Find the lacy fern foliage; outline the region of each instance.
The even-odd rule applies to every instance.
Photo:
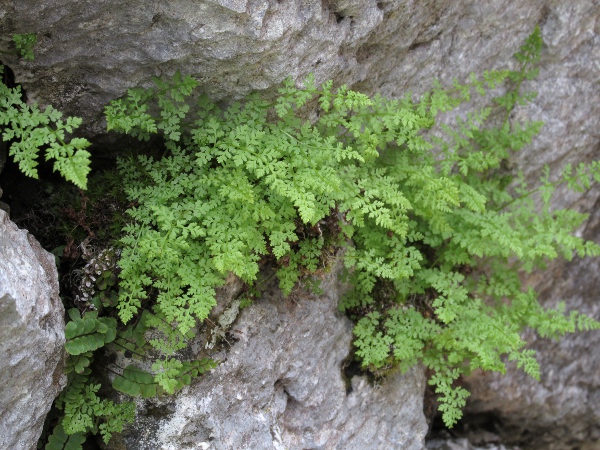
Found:
[[[100,434],[107,444],[113,433],[122,431],[125,425],[132,422],[135,416],[135,402],[116,403],[101,396],[102,383],[93,376],[92,365],[99,352],[111,345],[113,352],[126,352],[146,361],[156,359],[150,372],[132,364],[122,367],[113,362],[106,369],[113,374],[112,388],[128,396],[148,398],[173,393],[191,383],[193,379],[217,366],[213,360],[206,358],[184,361],[174,357],[175,352],[185,347],[189,334],[185,336],[148,311],[144,311],[135,325],[130,325],[119,330],[117,320],[109,316],[99,317],[98,312],[103,310],[102,298],[113,289],[106,281],[108,277],[102,271],[96,271],[96,287],[101,291],[86,304],[88,311],[82,315],[76,307],[68,311],[70,319],[66,326],[65,333],[67,341],[65,345],[68,355],[66,370],[69,383],[54,404],[62,412],[58,423],[49,439],[46,450],[81,450],[88,434]],[[150,333],[153,339],[146,339]]]
[[[33,48],[37,42],[37,38],[36,34],[32,33],[27,33],[23,34],[17,34],[13,35],[13,41],[18,52],[21,57],[26,60],[34,60],[34,55]]]
[[[86,438],[82,433],[67,434],[61,423],[53,429],[53,433],[49,437],[47,445],[45,446],[45,450],[81,450]]]
[[[26,175],[38,179],[38,156],[41,149],[45,149],[45,159],[54,161],[53,170],[59,172],[65,179],[86,190],[87,184],[87,176],[90,171],[90,154],[86,149],[90,144],[85,138],[68,138],[81,123],[81,119],[76,117],[69,117],[64,120],[61,112],[49,105],[43,110],[36,104],[29,105],[22,100],[21,86],[11,88],[0,81],[0,126],[3,141],[10,143],[9,154],[18,165],[20,170]],[[0,65],[0,74],[4,73],[4,66]]]
[[[522,82],[536,76],[542,39],[537,28],[516,56],[520,65],[517,71],[494,71],[445,89],[438,85],[416,102],[410,94],[399,100],[365,96],[329,82],[318,88],[310,76],[301,89],[288,79],[273,103],[254,96],[223,109],[194,92],[195,79],[177,74],[170,83],[156,79],[154,88],[133,90],[106,108],[108,127],[146,140],[157,133],[164,140],[164,155],[121,159],[119,166],[131,205],[120,262],[119,316],[127,323],[142,309],[152,307],[157,323],[176,328],[184,335],[215,306],[215,290],[231,272],[250,284],[255,280],[261,263],[270,257],[275,263],[282,290],[288,295],[303,276],[315,271],[331,248],[340,244],[353,288],[339,306],[356,320],[356,353],[365,367],[375,371],[398,364],[403,371],[420,362],[430,369],[447,426],[458,421],[468,393],[454,382],[474,369],[505,372],[504,354],[533,377],[539,377],[538,365],[519,333],[528,326],[547,336],[600,327],[598,322],[574,312],[565,317],[563,309],[545,310],[539,305],[535,292],[522,288],[518,273],[534,270],[555,257],[599,256],[600,246],[573,235],[586,216],[573,211],[553,209],[550,202],[554,188],[563,183],[581,190],[600,180],[599,162],[567,169],[555,181],[547,171],[538,186],[528,186],[520,176],[513,183],[500,173],[504,161],[531,141],[543,124],[509,122],[511,108],[533,97],[521,91]],[[507,81],[509,92],[495,99],[503,117],[489,121],[496,111],[492,106],[471,113],[454,126],[440,124],[432,134],[439,113],[452,110],[475,95],[484,95]],[[150,378],[128,371],[119,382],[123,389],[143,394]],[[173,359],[164,359],[164,374],[182,370]],[[165,391],[173,385],[164,380]]]
[[[90,367],[94,352],[115,340],[117,333],[117,320],[109,317],[98,317],[97,311],[89,311],[82,317],[78,309],[72,307],[69,311],[70,320],[67,324],[65,333],[67,340],[65,347],[69,356],[67,363],[68,385],[60,395],[55,404],[63,413],[59,423],[46,446],[46,450],[63,449],[80,449],[87,433],[100,433],[105,443],[109,441],[113,433],[122,431],[124,425],[133,421],[136,406],[131,402],[116,404],[97,395],[102,385],[91,380],[92,371]]]

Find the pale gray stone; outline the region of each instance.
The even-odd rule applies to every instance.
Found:
[[[124,94],[129,87],[151,84],[151,76],[168,76],[178,70],[198,78],[202,90],[215,99],[241,98],[253,90],[273,91],[288,75],[299,81],[312,71],[319,83],[331,78],[367,92],[399,97],[409,90],[420,93],[428,89],[435,77],[448,84],[454,77],[463,81],[469,73],[515,65],[512,56],[537,23],[541,26],[545,42],[539,79],[527,85],[541,93],[533,105],[521,114],[546,121],[546,127],[532,148],[519,157],[520,168],[538,173],[541,163],[559,163],[590,158],[597,151],[600,108],[597,95],[599,48],[597,0],[562,1],[558,0],[409,0],[283,0],[176,0],[145,2],[105,0],[90,2],[59,0],[5,0],[0,3],[0,59],[14,69],[17,81],[22,83],[30,99],[55,106],[68,114],[82,116],[88,135],[97,137],[104,132],[103,107],[108,101]],[[34,31],[40,39],[35,48],[36,58],[32,63],[17,58],[9,36]]]
[[[58,277],[53,255],[42,249],[40,245],[27,231],[18,229],[8,218],[5,212],[0,210],[0,414],[0,449],[34,450],[41,434],[44,421],[54,399],[66,384],[66,378],[63,372],[64,356],[64,308],[58,294]]]
[[[270,95],[287,75],[299,81],[312,71],[319,83],[330,78],[364,92],[399,97],[409,90],[419,94],[428,89],[435,77],[447,85],[454,77],[463,81],[470,72],[481,73],[484,69],[514,67],[512,56],[537,23],[541,27],[544,41],[539,78],[523,87],[540,92],[533,104],[516,109],[512,119],[544,120],[546,124],[538,138],[512,161],[513,168],[523,170],[530,181],[536,179],[545,163],[555,170],[569,162],[589,161],[600,156],[600,105],[598,87],[600,76],[600,3],[596,0],[253,0],[176,0],[144,2],[104,0],[91,1],[59,0],[5,0],[0,3],[0,58],[12,68],[32,100],[54,105],[68,114],[85,117],[84,133],[101,142],[104,125],[101,109],[108,101],[124,94],[129,87],[150,85],[152,76],[167,76],[178,70],[198,78],[202,90],[219,101],[239,98],[256,89]],[[543,371],[541,385],[521,375],[473,377],[470,412],[493,411],[507,424],[503,437],[522,438],[527,430],[531,443],[547,432],[558,448],[593,445],[599,436],[597,408],[600,398],[598,332],[569,336],[559,344],[537,340]],[[542,289],[542,301],[552,306],[560,296],[572,306],[600,318],[596,300],[599,286],[597,260],[553,265],[547,275],[534,275],[529,281]],[[268,437],[276,448],[286,442],[315,445],[327,438],[318,434],[296,434],[290,401],[306,391],[289,381],[279,383],[276,411],[285,411],[287,428],[271,419]],[[572,206],[587,213],[599,210],[599,188],[582,195],[560,190],[555,200],[556,206]],[[34,62],[19,61],[11,48],[10,35],[35,31],[39,38]],[[216,434],[219,428],[208,415],[205,422],[195,422],[185,429],[193,436]],[[259,420],[254,417],[240,422],[239,431],[251,437]],[[590,221],[583,232],[590,239],[600,240],[599,228]],[[281,356],[257,354],[270,364]],[[240,323],[257,313],[250,309],[242,313]],[[209,410],[203,405],[191,407],[191,412]],[[300,389],[293,398],[283,390]],[[281,306],[263,311],[272,315]],[[237,361],[238,356],[230,355],[228,361]],[[307,418],[309,425],[318,419]]]
[[[425,382],[422,370],[416,368],[404,375],[395,374],[380,386],[374,386],[362,376],[355,376],[346,383],[342,375],[342,363],[349,355],[352,332],[351,322],[337,312],[340,288],[335,274],[330,274],[321,285],[326,294],[316,297],[299,291],[290,299],[284,299],[277,288],[269,289],[261,299],[243,310],[231,329],[228,339],[237,341],[224,355],[224,360],[217,368],[174,397],[160,403],[155,400],[139,403],[139,414],[134,425],[108,447],[142,450],[177,449],[335,449],[359,450],[400,448],[417,450],[423,448],[427,426],[422,411],[422,398]]]

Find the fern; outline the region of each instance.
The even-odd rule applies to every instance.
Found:
[[[37,160],[41,148],[45,148],[45,160],[54,160],[53,170],[59,172],[65,179],[85,190],[87,186],[87,176],[90,171],[90,153],[85,149],[90,145],[88,141],[82,138],[67,138],[81,123],[81,119],[72,116],[63,121],[62,114],[51,106],[47,106],[44,110],[40,109],[37,104],[29,105],[23,102],[20,86],[11,88],[0,82],[0,126],[3,142],[10,142],[9,154],[18,165],[20,170],[26,175],[38,179]],[[4,66],[0,65],[0,75],[4,70]]]
[[[131,396],[141,396],[144,398],[156,397],[157,393],[157,384],[155,383],[154,378],[151,373],[138,369],[136,366],[130,365],[126,367],[121,375],[116,376],[112,384],[112,387],[117,390]]]
[[[113,351],[126,352],[131,354],[131,358],[148,362],[151,358],[155,360],[150,371],[144,370],[132,363],[124,368],[116,367],[112,387],[125,394],[132,396],[140,396],[147,398],[165,394],[171,394],[190,384],[192,380],[216,366],[216,362],[208,358],[187,361],[183,361],[176,358],[178,351],[186,347],[190,339],[194,337],[193,333],[182,334],[178,329],[171,326],[162,318],[145,310],[135,325],[130,325],[119,333],[114,343]]]
[[[13,35],[13,41],[17,50],[22,58],[26,60],[33,60],[34,58],[33,48],[37,42],[37,38],[36,34],[32,33],[28,33],[24,34],[17,34]]]
[[[49,439],[48,449],[80,449],[88,434],[100,434],[107,444],[114,432],[121,432],[126,424],[134,421],[135,405],[132,401],[116,404],[100,395],[101,384],[93,382],[91,366],[98,351],[104,350],[107,345],[114,345],[113,351],[128,352],[146,360],[150,349],[157,350],[159,355],[170,355],[186,346],[191,334],[185,336],[165,323],[163,319],[145,310],[137,324],[117,332],[117,321],[111,317],[98,317],[98,310],[87,311],[82,317],[78,309],[73,308],[68,311],[71,320],[67,324],[65,332],[67,340],[65,347],[69,356],[65,370],[69,377],[68,385],[56,401],[56,407],[64,412]],[[124,368],[114,366],[108,370],[114,374],[112,386],[115,390],[133,397],[149,398],[165,394],[171,394],[189,384],[197,377],[216,366],[213,360],[206,358],[200,360],[182,361],[171,357],[156,360],[150,373],[132,364]],[[98,288],[106,282],[106,276],[98,275]],[[147,339],[147,331],[152,330],[152,339]],[[110,289],[110,285],[106,283],[105,288]]]
[[[80,433],[76,433],[68,435],[64,430],[63,426],[60,424],[54,428],[52,435],[49,436],[49,440],[45,447],[45,450],[82,450],[82,446],[86,439],[85,436]]]
[[[434,139],[444,157],[433,160],[433,155],[417,154],[429,166],[411,172],[416,162],[399,152],[387,157],[399,183],[407,187],[402,191],[412,206],[410,230],[405,236],[404,247],[416,237],[421,258],[411,273],[384,273],[381,268],[397,259],[376,251],[390,248],[390,243],[381,245],[381,232],[376,229],[377,223],[362,227],[352,236],[356,246],[347,254],[348,264],[356,270],[352,276],[356,289],[342,304],[342,308],[351,312],[366,308],[367,316],[359,320],[355,331],[357,352],[364,365],[376,369],[388,364],[393,356],[403,371],[420,361],[435,372],[430,382],[436,386],[445,423],[450,427],[459,419],[468,393],[462,388],[452,386],[458,377],[477,369],[505,372],[506,368],[501,356],[506,355],[532,377],[539,378],[539,367],[531,350],[525,350],[520,333],[526,326],[537,330],[542,336],[557,337],[567,332],[599,328],[599,322],[574,311],[565,317],[564,306],[554,310],[544,310],[537,301],[535,291],[522,291],[519,272],[543,268],[546,262],[557,257],[596,256],[600,247],[572,235],[587,216],[572,211],[551,209],[550,201],[555,188],[562,183],[578,191],[590,188],[592,181],[599,181],[597,161],[579,166],[575,173],[568,165],[559,179],[552,183],[547,168],[538,187],[532,189],[520,179],[512,193],[506,189],[506,182],[488,175],[515,151],[524,147],[542,127],[540,123],[509,126],[507,119],[497,128],[480,128],[489,112],[485,111],[458,124],[458,128],[442,127],[450,140]],[[534,96],[520,93],[522,82],[535,76],[542,41],[538,28],[515,56],[521,64],[520,70],[506,74],[515,87],[496,101],[510,112],[516,103],[523,104]],[[374,304],[372,292],[378,278],[388,278],[395,283],[399,306],[388,308]],[[356,291],[370,295],[367,304],[358,301]],[[360,272],[356,269],[374,274],[375,278]],[[377,316],[377,323],[365,320]],[[364,280],[371,280],[365,288]]]
[[[328,82],[318,88],[310,76],[300,89],[287,79],[273,103],[255,96],[222,110],[205,98],[192,96],[196,80],[178,74],[169,82],[156,79],[154,88],[133,90],[106,108],[108,128],[145,139],[156,133],[164,138],[165,155],[120,159],[119,166],[131,207],[121,243],[119,316],[126,324],[150,307],[149,323],[161,336],[150,343],[166,356],[153,365],[154,382],[168,393],[179,387],[178,377],[185,378],[186,364],[173,358],[199,320],[205,319],[215,304],[215,290],[231,272],[252,285],[264,261],[273,260],[282,290],[287,295],[304,278],[326,267],[328,256],[342,246],[348,280],[354,287],[339,306],[356,320],[355,337],[356,354],[364,366],[376,372],[396,364],[404,371],[420,362],[430,369],[445,423],[450,427],[460,418],[468,393],[455,382],[475,369],[505,372],[505,355],[534,378],[539,376],[539,366],[520,334],[527,326],[553,338],[576,329],[598,329],[599,323],[581,314],[541,308],[533,291],[522,288],[519,273],[536,270],[555,257],[597,256],[600,246],[573,235],[586,215],[551,208],[552,193],[560,183],[581,191],[600,179],[599,162],[567,168],[555,182],[547,170],[537,186],[528,186],[520,175],[513,180],[501,174],[502,163],[529,143],[540,130],[542,123],[509,124],[508,115],[516,103],[524,104],[534,95],[521,91],[522,83],[536,75],[542,36],[537,28],[516,55],[519,70],[488,72],[446,89],[438,84],[418,101],[409,95],[398,101],[366,96]],[[495,101],[505,119],[495,127],[487,125],[494,108],[488,107],[474,112],[431,137],[423,132],[436,125],[436,116],[494,88],[507,81],[511,88]],[[151,383],[148,375],[127,368],[115,387],[141,396]]]
[[[67,323],[65,330],[65,336],[67,340],[65,347],[69,354],[76,356],[92,351],[96,350],[113,341],[116,336],[116,319],[105,317],[98,318],[97,311],[88,312],[83,318],[79,317],[80,314],[78,309],[74,308],[69,310],[69,314],[72,320]]]
[[[84,436],[89,432],[101,434],[105,443],[109,441],[113,432],[121,432],[125,424],[133,421],[135,414],[135,405],[131,402],[125,402],[118,404],[98,396],[101,385],[90,382],[91,369],[87,368],[80,373],[71,374],[67,387],[61,394],[57,400],[56,405],[64,414],[60,423],[66,435],[75,435]]]
[[[68,385],[56,401],[56,406],[64,412],[45,449],[80,449],[87,433],[100,433],[107,444],[113,432],[121,432],[124,425],[133,421],[135,410],[134,404],[130,402],[116,404],[106,399],[102,399],[97,395],[102,384],[95,384],[90,381],[91,370],[90,366],[94,358],[93,353],[113,341],[117,334],[115,318],[99,317],[97,311],[89,311],[82,317],[78,309],[73,308],[69,310],[70,319],[65,330],[66,342],[65,347],[69,356],[65,370],[69,374]]]

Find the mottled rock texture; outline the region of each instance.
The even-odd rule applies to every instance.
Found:
[[[517,447],[507,447],[503,445],[486,444],[482,446],[473,445],[467,438],[459,438],[457,439],[436,439],[428,441],[426,446],[427,450],[521,450]]]
[[[596,0],[270,0],[174,0],[139,2],[131,0],[4,0],[0,2],[0,59],[11,67],[32,100],[53,104],[67,113],[85,118],[84,132],[101,142],[103,130],[102,107],[107,101],[124,94],[129,87],[149,84],[152,76],[167,76],[178,70],[196,77],[207,94],[219,99],[239,98],[256,89],[271,93],[287,75],[299,80],[312,71],[319,82],[330,78],[369,93],[380,92],[389,96],[402,96],[408,89],[421,94],[435,77],[448,84],[454,76],[461,81],[471,72],[512,66],[511,56],[537,23],[541,28],[544,40],[539,78],[525,86],[540,93],[532,105],[515,110],[515,117],[546,121],[540,137],[514,160],[514,167],[523,170],[532,181],[545,163],[555,169],[569,162],[586,161],[600,156],[600,95],[600,2]],[[532,439],[547,432],[555,449],[592,445],[599,432],[597,406],[600,393],[598,332],[569,336],[560,344],[537,340],[543,371],[541,385],[515,372],[505,378],[484,376],[470,380],[473,393],[470,411],[489,411],[500,416],[513,437]],[[535,275],[529,282],[542,288],[542,300],[551,305],[561,296],[572,306],[599,317],[597,295],[599,288],[597,261],[553,265],[548,275]],[[269,369],[276,373],[280,403],[272,411],[284,411],[285,427],[265,413],[265,426],[259,427],[258,413],[238,425],[249,436],[258,429],[272,442],[304,442],[297,448],[316,448],[322,437],[293,431],[302,427],[292,414],[295,399],[306,399],[296,391],[286,369]],[[585,212],[598,210],[600,193],[597,188],[584,195],[561,191],[556,197],[557,206],[571,205]],[[11,34],[37,32],[36,61],[19,61],[10,45]],[[307,341],[303,349],[287,348],[282,335],[257,367],[273,364],[287,352],[312,352],[316,343]],[[259,314],[291,314],[266,300],[242,314],[242,324]],[[192,420],[183,435],[214,434],[225,440],[219,426],[200,425]],[[207,410],[203,400],[216,409],[219,396],[206,396],[212,387],[190,407],[190,416]],[[585,230],[586,237],[600,241],[599,227],[591,220]],[[225,367],[243,367],[233,352]],[[333,404],[347,404],[358,389],[350,397],[330,400]],[[306,417],[309,431],[317,423]],[[238,345],[254,346],[242,337]],[[216,371],[225,379],[234,375]],[[269,430],[278,423],[283,428]]]
[[[58,294],[58,277],[53,255],[45,251],[33,237],[10,221],[5,212],[0,210],[0,421],[0,449],[35,449],[46,416],[54,399],[67,382],[62,372],[64,361],[64,308]]]
[[[282,0],[181,0],[155,1],[3,0],[0,4],[0,58],[13,69],[31,99],[53,104],[66,113],[85,116],[88,127],[102,133],[101,109],[110,99],[123,95],[128,88],[149,83],[152,76],[170,75],[177,70],[196,76],[207,93],[216,98],[242,97],[250,91],[271,89],[289,75],[299,80],[312,71],[319,82],[331,78],[354,85],[371,92],[379,91],[389,95],[403,95],[407,89],[420,92],[429,87],[433,78],[449,81],[454,77],[462,80],[469,72],[506,66],[514,52],[536,24],[541,24],[547,45],[539,84],[546,86],[538,103],[538,115],[552,120],[555,131],[547,135],[546,143],[555,145],[557,133],[569,141],[569,147],[590,142],[591,125],[597,118],[597,101],[578,102],[574,99],[587,93],[590,100],[597,67],[593,63],[598,1],[506,0]],[[37,33],[39,41],[35,48],[36,58],[32,63],[17,59],[10,40],[12,33]]]
[[[326,294],[317,297],[304,293],[296,293],[292,299],[284,299],[277,288],[269,289],[259,301],[242,311],[227,338],[233,345],[224,355],[223,363],[176,396],[161,404],[153,400],[139,406],[139,416],[134,426],[111,444],[111,448],[123,448],[139,450],[172,449],[330,449],[422,449],[427,427],[422,411],[422,398],[425,382],[422,370],[415,369],[404,375],[396,374],[380,386],[374,386],[360,375],[345,381],[342,371],[343,362],[349,355],[352,332],[352,324],[336,311],[340,290],[336,274],[330,274],[321,285]]]

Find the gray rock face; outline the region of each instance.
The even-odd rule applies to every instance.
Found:
[[[409,89],[418,94],[428,89],[435,77],[446,83],[486,69],[510,67],[512,55],[538,23],[544,39],[539,78],[525,86],[540,93],[532,105],[515,110],[515,117],[546,121],[542,133],[530,147],[514,158],[514,165],[534,180],[545,163],[555,169],[569,162],[587,161],[600,155],[600,104],[598,90],[600,50],[600,5],[598,0],[432,0],[175,0],[144,2],[125,1],[5,0],[0,3],[0,58],[13,69],[31,99],[54,105],[68,114],[85,117],[85,133],[98,139],[103,132],[102,106],[131,87],[150,84],[151,75],[166,76],[178,71],[196,76],[205,92],[216,99],[239,98],[256,89],[271,92],[287,75],[299,80],[312,71],[319,82],[332,78],[368,93],[401,96]],[[210,435],[226,449],[233,421],[225,416],[239,414],[238,430],[247,442],[288,442],[290,448],[316,448],[328,439],[314,417],[307,412],[326,407],[336,412],[331,420],[362,420],[358,414],[339,413],[361,392],[359,385],[349,396],[333,397],[323,404],[317,387],[314,400],[307,400],[308,384],[295,382],[285,353],[307,352],[291,347],[292,325],[284,325],[297,318],[268,299],[244,312],[235,327],[258,338],[272,352],[262,353],[240,334],[235,353],[209,379],[235,383],[243,400],[251,385],[247,374],[265,372],[251,381],[265,380],[264,405],[275,405],[259,416],[260,407],[247,404],[239,412],[216,406],[218,397],[238,405],[237,397],[209,386],[193,388],[199,397],[186,403],[179,397],[176,417],[207,417],[187,422],[161,421],[161,442],[175,442],[177,434],[207,442]],[[543,372],[541,385],[516,372],[506,377],[483,376],[469,380],[473,394],[469,408],[474,415],[486,411],[499,415],[507,426],[503,438],[524,439],[527,431],[532,448],[571,448],[579,441],[582,448],[600,438],[597,411],[600,396],[598,332],[568,336],[559,344],[538,340],[532,345],[539,349]],[[529,281],[542,290],[542,300],[551,305],[563,297],[569,304],[598,318],[598,261],[589,261],[553,265],[548,275],[536,275]],[[581,195],[561,190],[556,197],[556,206],[573,206],[588,213],[600,209],[600,189]],[[32,62],[19,61],[10,45],[11,34],[37,32],[36,60]],[[343,358],[338,340],[333,341],[337,357],[324,344],[318,354],[313,341],[308,352],[324,356],[302,362],[313,371],[318,361],[336,373]],[[280,320],[288,335],[274,333],[270,341],[251,326],[256,320]],[[600,241],[600,229],[590,220],[585,231],[586,237]],[[242,348],[257,359],[251,370],[242,361]],[[340,425],[330,438],[343,442],[344,428]],[[293,314],[311,313],[301,302]],[[302,409],[309,430],[295,415]],[[314,401],[323,406],[296,408]],[[374,404],[365,403],[365,411],[373,411]],[[412,374],[405,382],[417,384]]]
[[[349,356],[352,324],[337,313],[339,287],[335,275],[329,275],[322,285],[326,294],[317,298],[307,294],[297,293],[293,300],[282,298],[279,289],[269,290],[258,302],[243,310],[231,330],[231,334],[237,341],[226,354],[222,364],[176,396],[161,404],[155,400],[139,405],[139,415],[133,427],[110,444],[110,448],[123,448],[139,450],[178,449],[256,450],[265,449],[400,449],[422,449],[427,428],[422,409],[422,396],[425,382],[422,371],[416,368],[405,375],[394,375],[382,386],[372,386],[363,376],[354,376],[347,387],[342,375],[342,363]]]
[[[66,384],[66,378],[62,371],[64,362],[64,308],[58,294],[58,277],[53,255],[45,251],[33,237],[10,221],[4,211],[0,211],[0,353],[2,363],[0,367],[0,448],[30,450],[35,448],[42,429],[44,420],[54,399]]]
[[[68,114],[83,116],[90,135],[103,132],[102,108],[111,99],[123,95],[128,88],[150,83],[151,76],[167,76],[178,70],[197,77],[206,93],[217,99],[240,98],[251,91],[271,89],[288,76],[300,80],[312,71],[320,82],[332,78],[369,92],[380,92],[392,96],[402,96],[408,89],[420,92],[430,87],[434,77],[449,83],[453,77],[464,79],[470,72],[505,66],[510,63],[511,56],[537,23],[542,25],[546,46],[539,86],[544,85],[537,106],[537,115],[551,120],[544,144],[553,147],[568,139],[568,148],[585,146],[598,139],[593,136],[600,106],[595,101],[593,56],[597,49],[597,0],[562,2],[558,0],[457,0],[339,0],[317,1],[295,0],[177,0],[145,2],[104,0],[92,2],[45,0],[4,0],[0,5],[0,58],[13,69],[31,99],[54,105]],[[35,32],[39,40],[35,48],[36,58],[33,62],[19,61],[10,41],[11,34]]]
[[[449,84],[453,77],[463,81],[470,72],[480,73],[487,68],[504,68],[513,64],[512,55],[537,23],[541,26],[545,44],[539,78],[527,86],[540,92],[533,106],[520,114],[547,121],[542,136],[518,160],[520,168],[536,174],[543,163],[560,164],[592,157],[598,150],[597,130],[600,125],[600,104],[597,91],[599,44],[597,0],[566,2],[558,0],[337,0],[317,1],[295,0],[175,0],[146,2],[103,0],[92,2],[47,0],[3,0],[0,4],[0,60],[12,67],[30,99],[55,106],[67,114],[82,116],[86,133],[97,138],[104,132],[103,107],[109,101],[124,94],[129,87],[151,84],[151,76],[168,76],[177,71],[197,77],[203,90],[215,99],[240,98],[252,91],[273,90],[288,75],[299,81],[312,71],[319,83],[330,78],[368,93],[380,92],[388,96],[402,96],[408,89],[418,94],[428,89],[435,78]],[[13,33],[37,33],[36,58],[32,63],[18,58],[10,40]]]
[[[488,444],[482,447],[474,445],[466,438],[461,438],[457,439],[437,439],[428,441],[426,446],[427,450],[520,450],[519,447],[507,447],[501,444],[500,445]]]
[[[19,78],[32,99],[52,104],[66,112],[84,116],[88,124],[95,124],[93,132],[103,132],[101,110],[110,99],[123,95],[127,88],[148,83],[153,75],[162,76],[171,74],[178,70],[198,77],[204,90],[217,99],[243,96],[252,91],[270,88],[289,76],[303,77],[313,70],[323,80],[339,73],[340,68],[356,66],[356,61],[349,61],[342,48],[356,48],[383,19],[384,14],[375,1],[347,0],[342,1],[210,0],[206,1],[176,0],[164,2],[110,1],[89,2],[67,1],[8,0],[0,6],[0,31],[6,38],[0,54],[0,58],[16,70]],[[36,32],[39,37],[35,61],[31,63],[18,62],[8,40],[12,33]]]

